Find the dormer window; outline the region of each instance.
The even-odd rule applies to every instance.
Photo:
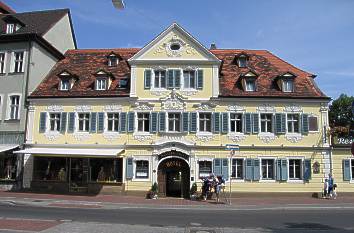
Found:
[[[70,73],[66,71],[64,71],[58,75],[60,77],[60,81],[58,89],[62,91],[67,91],[71,89],[74,84],[74,76]]]
[[[118,56],[114,53],[112,52],[108,57],[108,66],[117,66],[119,62],[119,60]]]
[[[8,23],[6,27],[6,32],[7,34],[11,34],[15,32],[15,24],[11,23]]]
[[[125,89],[128,87],[128,79],[126,78],[122,78],[124,79],[120,79],[118,83],[118,88]]]
[[[240,55],[239,57],[238,55],[237,62],[237,63],[240,68],[244,68],[248,66],[247,65],[248,57],[245,55]]]
[[[64,91],[68,91],[70,88],[70,79],[66,78],[63,78],[61,81],[60,86],[60,90]]]
[[[107,78],[97,78],[96,81],[96,90],[106,90],[107,88]]]
[[[246,78],[245,81],[245,90],[250,92],[254,92],[256,90],[255,85],[255,79],[250,78]]]
[[[277,83],[279,87],[282,91],[283,92],[294,92],[294,79],[296,76],[294,74],[290,73],[286,73],[280,76],[279,77]]]
[[[291,79],[284,79],[282,83],[282,88],[284,92],[293,92],[294,87],[293,80]]]

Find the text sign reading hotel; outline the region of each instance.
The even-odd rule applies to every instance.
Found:
[[[167,152],[166,152],[162,154],[161,153],[158,157],[159,160],[161,160],[167,157],[180,157],[186,160],[190,159],[188,158],[190,157],[186,154],[176,151],[169,151]]]

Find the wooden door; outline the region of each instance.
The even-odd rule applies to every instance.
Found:
[[[158,191],[160,195],[165,196],[166,194],[166,175],[164,171],[163,170],[159,170],[158,173],[157,182],[158,180]]]

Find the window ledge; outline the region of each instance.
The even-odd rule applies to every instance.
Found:
[[[211,132],[199,132],[196,134],[196,138],[201,141],[203,142],[207,142],[211,140],[213,140],[214,136]]]
[[[231,177],[231,182],[234,183],[243,183],[246,181],[244,179],[232,178]]]
[[[134,181],[139,182],[143,182],[150,181],[150,178],[133,178],[132,181],[133,181],[136,182]]]
[[[239,142],[245,139],[246,137],[247,136],[243,133],[239,132],[229,132],[231,133],[227,134],[228,138],[232,141],[235,142]]]
[[[134,139],[140,141],[138,142],[142,142],[146,141],[151,140],[153,135],[151,133],[147,132],[135,132],[133,135]]]
[[[350,184],[354,184],[354,180],[352,180],[354,179],[350,180],[349,184],[350,182]]]
[[[262,183],[274,183],[277,181],[274,179],[260,179],[259,182]]]
[[[112,141],[119,138],[120,137],[120,133],[119,132],[109,131],[104,131],[106,132],[102,132],[104,133],[102,134],[104,138],[110,141]]]
[[[77,141],[81,141],[89,139],[91,136],[91,134],[89,132],[85,131],[78,131],[73,134],[73,135]]]
[[[264,142],[265,143],[270,143],[276,139],[276,137],[274,133],[264,132],[258,134],[258,138]]]
[[[290,183],[304,183],[304,180],[300,179],[288,179],[287,182]]]
[[[54,140],[58,139],[58,137],[62,135],[59,131],[46,131],[48,132],[44,132],[46,133],[44,134],[46,138],[50,141],[56,141]]]
[[[285,133],[285,138],[292,143],[297,143],[303,139],[303,135],[299,133],[287,133],[286,135]]]

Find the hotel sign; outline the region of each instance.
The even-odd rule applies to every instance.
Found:
[[[158,160],[161,160],[167,157],[179,157],[184,159],[188,161],[189,157],[188,155],[177,151],[169,151],[164,153],[163,153],[159,155],[158,156]]]

